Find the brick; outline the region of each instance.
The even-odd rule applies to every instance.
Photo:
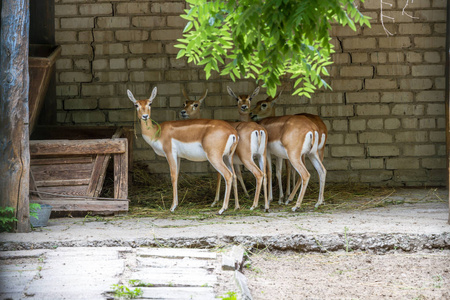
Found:
[[[412,66],[412,75],[415,77],[427,76],[425,77],[433,76],[444,76],[445,72],[444,65],[420,65],[418,66]]]
[[[380,65],[376,67],[377,73],[378,75],[397,76],[404,76],[410,74],[410,67],[405,65]]]
[[[162,73],[158,71],[134,71],[130,73],[130,80],[133,81],[142,82],[146,82],[150,81],[151,82],[159,81],[163,80]],[[159,92],[159,87],[158,90]]]
[[[384,163],[383,159],[377,158],[368,158],[364,159],[352,159],[350,162],[351,169],[357,170],[360,169],[384,169]]]
[[[383,119],[369,119],[367,122],[367,127],[370,129],[374,130],[378,130],[383,129],[383,125],[384,121]]]
[[[110,69],[125,69],[126,67],[126,62],[125,58],[111,58],[109,62]]]
[[[434,0],[432,3],[432,7],[437,8],[445,8],[447,5],[447,0]]]
[[[359,176],[358,172],[338,171],[334,171],[332,172],[328,172],[327,175],[327,181],[334,182],[346,183],[353,182],[359,182]]]
[[[171,27],[184,28],[186,25],[188,21],[184,19],[179,16],[167,16],[167,26]]]
[[[94,46],[96,55],[117,55],[124,54],[128,53],[128,49],[127,46],[121,43],[112,43],[108,44],[98,44]]]
[[[361,30],[360,26],[359,28],[358,26],[356,31],[355,31],[348,26],[333,25],[331,28],[330,32],[330,36],[335,37],[339,37],[356,36],[360,34]]]
[[[371,60],[372,62],[382,64],[387,62],[387,53],[383,52],[374,52],[376,53],[371,53]]]
[[[336,133],[332,133],[328,135],[327,140],[327,145],[340,145],[344,144],[344,136],[345,135]]]
[[[379,41],[379,47],[382,48],[388,48],[392,49],[392,48],[396,49],[403,48],[407,48],[411,46],[411,39],[408,37],[388,37],[384,38],[380,38]]]
[[[435,23],[434,26],[434,33],[441,34],[445,34],[446,32],[446,24],[444,23]]]
[[[424,78],[418,79],[412,78],[414,79],[404,79],[400,80],[400,89],[405,90],[422,90],[431,89],[433,85],[433,81],[430,79]]]
[[[441,62],[441,53],[439,52],[425,52],[424,54],[424,58],[425,62],[432,63],[437,63]]]
[[[146,42],[144,43],[133,43],[129,44],[129,48],[131,53],[134,54],[151,54],[162,53],[162,47],[161,43],[153,42]]]
[[[397,28],[399,27],[395,24],[385,22],[384,27],[380,24],[372,24],[372,28],[364,28],[363,32],[364,36],[381,36],[385,37],[387,34],[385,30],[385,27],[391,34],[395,35],[399,34]],[[378,19],[378,15],[376,18]]]
[[[135,119],[135,110],[133,109],[131,110],[113,110],[108,112],[108,121],[111,122],[115,123],[118,122],[133,122]]]
[[[382,115],[388,115],[390,114],[390,110],[388,105],[384,105],[376,104],[372,105],[370,104],[367,104],[363,105],[357,105],[356,108],[356,114],[360,116]]]
[[[154,40],[174,41],[177,39],[182,38],[182,30],[176,29],[169,29],[165,30],[153,30],[151,33],[151,39]]]
[[[393,89],[397,89],[397,81],[394,79],[366,79],[365,82],[365,88],[369,90],[373,89],[380,90]]]
[[[407,132],[399,132],[395,133],[395,141],[398,142],[424,142],[428,141],[428,136],[426,131],[409,131]]]
[[[170,66],[173,68],[182,68],[187,66],[187,58],[185,57],[179,59],[173,58],[175,57],[170,57],[169,60]],[[205,79],[205,75],[204,71],[201,75],[201,79],[203,80]]]
[[[393,139],[392,135],[384,132],[361,132],[363,133],[359,133],[359,142],[362,143],[368,143],[372,144],[383,143],[390,143],[394,140]]]
[[[422,167],[428,169],[446,169],[446,159],[444,158],[423,158],[422,161]]]
[[[55,5],[55,15],[56,17],[65,16],[70,16],[77,15],[78,13],[77,6],[72,4],[73,5]]]
[[[150,12],[150,7],[149,3],[145,2],[141,3],[118,3],[116,6],[116,10],[117,14],[128,14],[132,15],[143,14],[149,14]]]
[[[380,7],[380,2],[377,0],[367,0],[363,2],[365,3],[361,3],[362,7],[369,10],[374,10],[378,11]],[[389,7],[391,6],[386,6]]]
[[[153,109],[152,112],[152,116],[151,114],[152,119],[153,119],[158,122],[163,122],[167,120],[176,120],[177,114],[177,112],[173,110],[161,109]]]
[[[419,170],[421,169],[417,170],[395,170],[394,173],[394,179],[399,182],[403,184],[406,182],[415,182],[413,181],[419,182],[423,182],[428,180],[428,177],[425,170]],[[413,185],[417,185],[417,183],[413,183]]]
[[[98,28],[126,28],[130,27],[130,18],[128,17],[121,17],[116,16],[112,17],[98,17],[97,20],[97,24]]]
[[[151,6],[151,12],[154,13],[170,13],[180,15],[178,14],[184,13],[185,6],[184,3],[178,2],[165,2],[161,3],[152,3]]]
[[[403,35],[414,35],[412,36],[419,35],[430,35],[432,32],[430,24],[424,23],[415,23],[411,24],[400,24],[399,27],[399,33]]]
[[[102,98],[99,99],[99,104],[98,104],[100,109],[128,109],[133,107],[131,102],[126,95],[123,95],[123,97],[119,98],[112,97]]]
[[[347,80],[332,80],[331,85],[332,89],[335,91],[356,91],[361,90],[363,85],[363,80],[349,79]]]
[[[335,131],[347,131],[348,129],[348,121],[346,120],[333,120],[332,124],[334,132]]]
[[[67,56],[81,56],[79,55],[87,56],[85,55],[91,56],[92,54],[92,49],[89,44],[84,44],[64,45],[64,44],[60,46],[62,47],[61,55],[62,57]]]
[[[400,120],[396,118],[389,118],[384,120],[384,128],[388,130],[392,130],[400,128],[401,124]]]
[[[115,90],[114,85],[110,84],[104,85],[106,84],[83,84],[82,87],[81,91],[83,96],[111,96],[115,94]]]
[[[376,48],[376,39],[374,38],[349,38],[343,40],[342,44],[345,51],[358,49],[369,49]]]
[[[376,182],[381,182],[390,180],[394,177],[392,171],[380,170],[373,171],[371,170],[365,170],[367,171],[362,171],[360,175],[360,181],[363,182],[371,183]]]
[[[443,89],[441,90],[445,89],[445,77],[434,78],[435,84],[435,89],[439,89],[437,90]]]
[[[364,147],[362,146],[335,146],[331,147],[331,153],[332,157],[357,157],[364,156]]]
[[[445,115],[445,104],[443,103],[439,103],[437,104],[428,104],[427,107],[427,115]]]
[[[418,119],[416,118],[403,118],[401,119],[402,127],[406,129],[410,129],[417,128],[418,126]]]
[[[101,3],[96,3],[94,4],[83,4],[79,6],[81,16],[82,15],[92,15],[96,16],[103,15],[111,15],[113,11],[112,9],[112,5],[108,3],[100,4]]]
[[[419,128],[422,129],[431,129],[436,128],[436,119],[428,118],[424,119],[420,119],[419,122]]]
[[[82,112],[73,112],[72,115],[73,122],[78,123],[103,123],[107,120],[103,112],[99,111],[84,111]]]
[[[406,61],[405,60],[405,56],[403,52],[389,52],[388,54],[388,58],[389,62],[397,63]]]
[[[79,94],[79,92],[78,85],[70,85],[64,84],[66,85],[57,85],[56,88],[56,95],[59,96],[65,96],[63,97],[72,96],[78,96]]]
[[[354,110],[353,105],[335,105],[331,106],[322,106],[321,109],[321,115],[324,117],[330,116],[334,117],[341,116],[353,116],[354,114]]]
[[[382,92],[381,95],[381,102],[387,103],[391,103],[400,102],[400,103],[411,102],[413,101],[413,93],[409,92]]]
[[[397,146],[393,145],[371,145],[367,147],[367,152],[368,156],[373,157],[386,157],[399,156],[400,152],[399,148]]]
[[[412,52],[407,52],[406,55],[406,59],[408,62],[415,63],[421,63],[423,59],[422,58],[422,53]]]
[[[193,81],[198,80],[198,74],[197,70],[169,70],[165,72],[165,79],[169,81]]]
[[[89,31],[79,31],[78,34],[78,41],[84,43],[90,43],[92,42],[94,38],[91,30],[87,30]]]
[[[344,102],[343,99],[343,94],[341,93],[336,93],[332,92],[334,93],[317,93],[313,94],[310,100],[311,104],[341,104]],[[299,97],[295,97],[295,100],[289,104],[298,104],[299,102]],[[286,97],[284,95],[283,95],[280,100],[281,100]]]
[[[358,144],[358,139],[357,134],[353,133],[349,133],[345,135],[345,138],[344,143],[347,145],[354,144]]]
[[[112,31],[98,30],[94,30],[94,41],[100,43],[106,42],[110,42],[115,41],[114,32]]]
[[[419,167],[419,160],[418,160],[414,158],[388,158],[386,161],[386,169],[418,169]]]
[[[59,78],[61,83],[62,82],[70,82],[68,83],[75,82],[90,82],[92,79],[92,74],[88,73],[78,72],[61,72]]]
[[[128,74],[127,72],[97,72],[96,71],[95,76],[96,81],[104,83],[111,82],[127,82],[129,81]]]
[[[155,16],[138,16],[132,18],[132,24],[134,27],[155,28],[162,27],[166,26],[166,19],[165,17]]]
[[[214,110],[214,114],[213,117],[214,119],[229,120],[233,121],[239,119],[239,115],[237,109],[233,107],[234,108],[219,108]]]
[[[149,36],[148,31],[144,30],[120,30],[116,31],[115,36],[118,41],[143,41],[148,40]]]
[[[128,58],[127,61],[127,65],[129,69],[142,69],[144,66],[144,62],[143,58],[139,58],[141,57],[137,58]]]
[[[83,70],[90,71],[91,69],[91,67],[90,60],[83,58],[84,59],[75,58],[74,61],[74,69],[79,70]]]
[[[55,39],[57,43],[61,44],[67,42],[76,42],[77,40],[77,32],[75,31],[59,31],[55,32]]]
[[[368,54],[366,53],[352,53],[351,55],[352,59],[352,63],[366,63],[368,60]]]
[[[92,62],[92,66],[94,70],[100,70],[107,69],[109,65],[109,63],[107,59],[98,59],[98,58],[93,61]]]
[[[366,120],[364,119],[352,119],[354,120],[350,120],[350,130],[353,131],[361,131],[366,130]]]
[[[445,22],[446,20],[446,11],[444,10],[420,10],[416,12],[421,21],[440,22]]]
[[[317,107],[307,107],[301,106],[303,107],[287,107],[285,110],[285,114],[288,115],[292,115],[302,113],[307,113],[317,115],[319,114],[319,108]]]
[[[344,66],[340,68],[340,75],[344,77],[372,77],[373,75],[373,67],[369,66]]]
[[[56,68],[59,72],[59,70],[63,70],[72,69],[73,67],[73,61],[71,59],[67,58],[61,58],[57,60],[56,61]]]
[[[89,28],[90,29],[94,27],[94,18],[90,17],[86,17],[84,18],[78,17],[80,18],[61,18],[60,20],[62,29],[85,29]]]
[[[158,84],[158,94],[163,95],[179,95],[181,90],[181,85],[178,83],[160,83],[162,84]]]
[[[392,111],[392,115],[406,115],[408,116],[417,115],[421,116],[424,115],[424,105],[403,104],[402,104],[397,104],[393,106]]]
[[[407,147],[405,147],[403,151],[405,156],[421,156],[419,157],[427,156],[431,156],[435,155],[436,151],[434,150],[436,150],[434,145],[410,145]]]
[[[326,167],[327,171],[338,170],[347,170],[348,168],[349,163],[347,160],[339,159],[327,159],[326,163]]]
[[[80,99],[68,99],[64,100],[64,109],[67,110],[89,110],[96,109],[97,107],[97,100],[95,99],[84,98]]]
[[[444,143],[446,140],[445,132],[443,131],[431,131],[430,134],[430,141],[433,142],[439,142]]]
[[[415,37],[414,39],[414,43],[417,49],[418,48],[423,48],[427,49],[436,48],[444,48],[445,46],[445,38],[443,37]]]

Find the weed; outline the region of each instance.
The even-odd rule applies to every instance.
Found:
[[[126,286],[122,285],[114,284],[112,287],[114,293],[114,297],[118,299],[134,299],[138,297],[143,295],[143,293],[142,289],[138,288],[136,288],[132,290]]]
[[[136,280],[136,279],[134,280],[132,279],[128,281],[129,284],[134,287],[152,287],[155,285],[153,284],[144,282],[140,280]]]
[[[15,222],[19,221],[17,219],[14,215],[14,208],[10,207],[0,207],[0,232],[9,232],[13,230],[14,222]]]
[[[237,300],[237,294],[234,292],[228,292],[223,296],[219,296],[220,299],[225,300]]]
[[[35,218],[39,220],[37,212],[41,209],[41,205],[38,203],[30,203],[29,206],[29,212],[30,216]]]
[[[349,253],[351,250],[352,252],[352,250],[349,245],[349,240],[347,234],[348,228],[346,227],[344,227],[344,231],[345,241],[346,252]]]
[[[443,278],[441,275],[437,275],[432,277],[433,279],[433,287],[436,288],[442,288]]]

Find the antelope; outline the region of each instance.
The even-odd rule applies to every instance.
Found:
[[[169,165],[171,179],[173,190],[173,201],[170,210],[172,213],[178,205],[178,192],[177,187],[180,168],[180,159],[184,158],[191,161],[204,161],[208,160],[211,164],[224,178],[226,185],[223,207],[217,212],[221,214],[228,208],[231,186],[234,179],[233,156],[237,146],[238,140],[237,131],[225,121],[217,120],[193,120],[167,121],[160,124],[155,124],[151,118],[151,106],[157,94],[156,86],[153,90],[149,99],[141,100],[136,100],[131,91],[127,90],[128,97],[132,101],[136,108],[141,128],[142,135],[145,141],[150,145],[157,155],[166,157]]]
[[[319,175],[320,185],[318,201],[315,206],[316,208],[323,203],[323,197],[326,174],[326,170],[322,163],[324,154],[324,147],[327,136],[327,129],[320,117],[310,114],[301,114],[290,116],[278,117],[274,117],[275,113],[274,107],[277,99],[281,93],[274,98],[269,97],[265,100],[258,102],[256,106],[251,112],[251,118],[256,121],[267,129],[269,134],[268,154],[267,158],[269,169],[271,169],[271,155],[277,156],[276,167],[276,174],[280,191],[279,202],[281,204],[284,197],[282,186],[281,177],[282,159],[288,159],[291,164],[301,177],[295,186],[292,193],[288,192],[289,196],[286,202],[287,205],[294,197],[301,183],[302,187],[295,206],[291,209],[294,211],[300,206],[303,199],[310,176],[305,166],[305,155],[309,157]],[[269,177],[269,198],[272,198],[272,192],[271,177]],[[290,173],[289,170],[290,166],[288,163],[288,182]]]
[[[182,92],[186,100],[184,103],[184,107],[180,112],[180,118],[185,120],[190,119],[200,119],[201,111],[200,107],[207,96],[208,90],[206,90],[204,95],[198,100],[191,100],[187,94],[185,89],[183,87]]]
[[[269,209],[267,197],[267,180],[265,172],[266,160],[267,136],[266,130],[261,126],[253,122],[230,122],[230,125],[236,129],[239,137],[239,142],[236,149],[233,161],[237,177],[241,184],[246,195],[249,196],[247,189],[245,187],[240,170],[240,165],[244,165],[256,178],[256,189],[254,199],[251,210],[255,209],[258,205],[258,201],[262,185],[265,201],[265,210]],[[191,107],[196,103],[191,101],[188,96],[184,92],[186,100],[184,106],[185,113],[179,116],[191,119],[196,119],[201,118],[201,109],[195,109]],[[241,99],[239,107],[241,110],[243,105],[247,105],[246,115],[250,113],[250,105],[251,97],[245,96],[238,97],[232,96]],[[213,206],[217,203],[220,193],[220,184],[221,178],[219,175],[215,199],[212,205]],[[237,181],[233,182],[234,187],[235,199],[237,199]],[[259,91],[258,87],[253,94],[252,97],[256,96]],[[259,166],[254,162],[253,158],[257,158]],[[238,208],[238,199],[236,203]],[[247,102],[242,99],[246,98]]]

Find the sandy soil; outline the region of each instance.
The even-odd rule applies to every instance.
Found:
[[[289,252],[269,252],[265,251],[251,256],[248,264],[244,271],[254,300],[263,299],[415,299],[450,299],[450,250],[429,252],[407,253],[390,253],[381,255],[362,253],[352,253],[340,252],[324,254],[305,254]]]

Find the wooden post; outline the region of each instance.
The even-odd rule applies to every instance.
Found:
[[[26,232],[30,231],[29,214],[29,172],[30,166],[28,116],[28,91],[29,87],[28,60],[29,16],[29,0],[2,0],[1,15],[0,73],[0,203],[2,207],[9,206],[14,208],[18,220],[15,228],[16,232]]]
[[[447,167],[447,188],[450,192],[450,111],[449,112],[450,106],[450,5],[447,5],[446,41],[446,58],[445,77],[446,81],[445,98],[446,123],[446,145]],[[450,224],[450,208],[449,210],[448,224]],[[449,208],[450,206],[450,193],[449,194]]]

